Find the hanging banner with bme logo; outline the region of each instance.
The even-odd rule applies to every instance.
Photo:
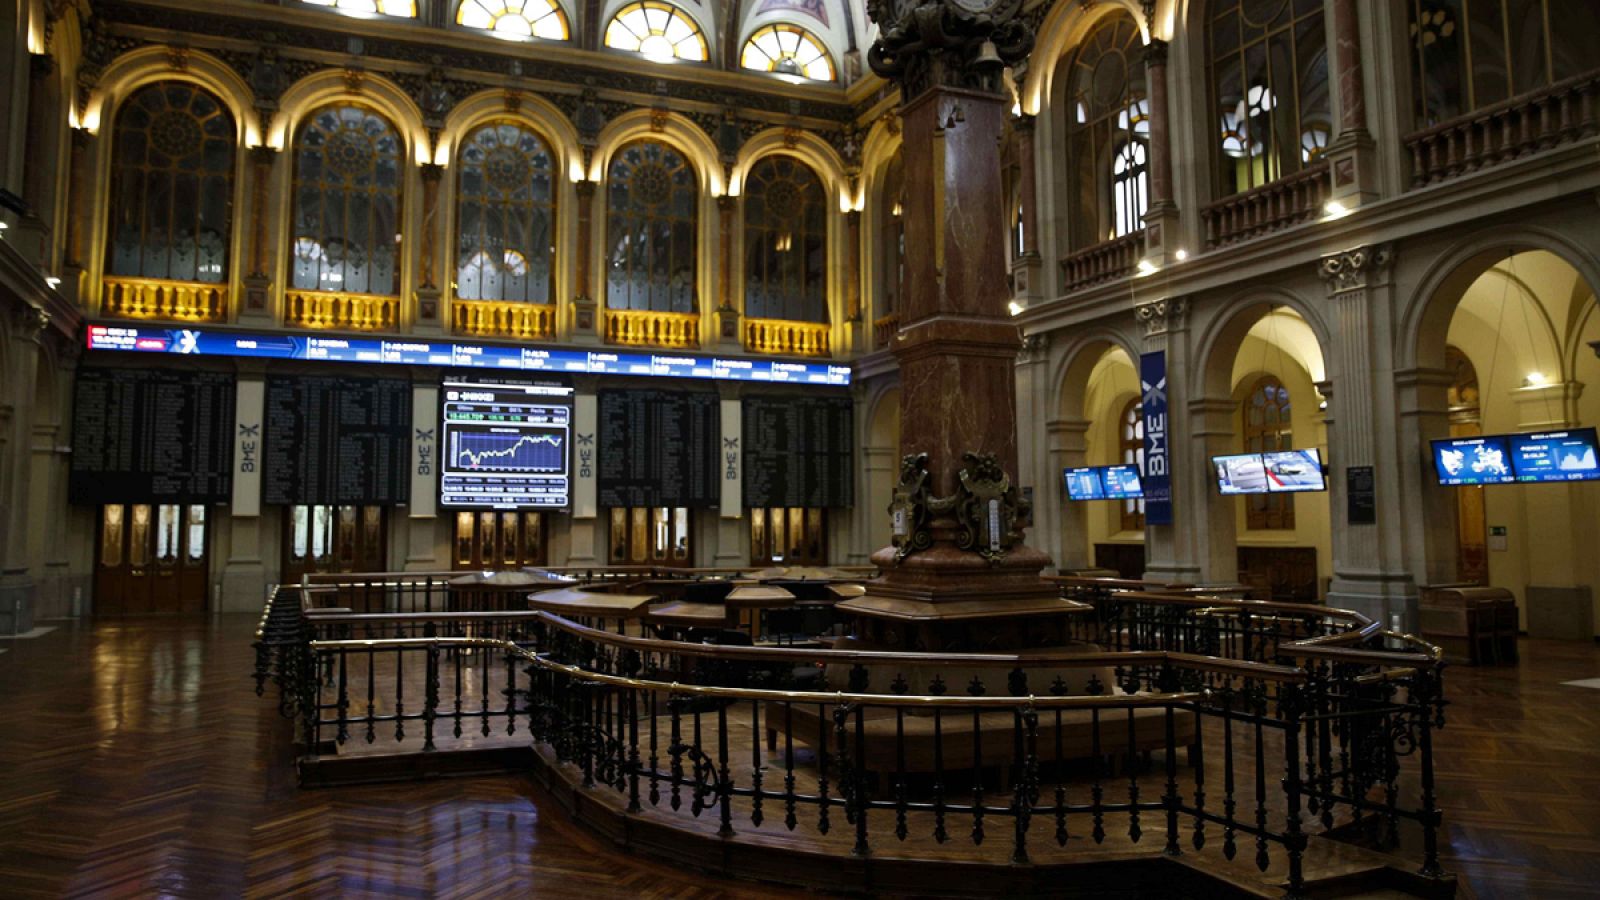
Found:
[[[1141,410],[1143,419],[1145,456],[1142,487],[1145,504],[1145,520],[1147,524],[1168,525],[1173,523],[1171,495],[1169,426],[1166,365],[1164,351],[1143,353],[1140,360]]]

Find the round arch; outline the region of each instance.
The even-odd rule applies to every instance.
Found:
[[[1600,283],[1600,263],[1591,252],[1562,234],[1540,226],[1524,226],[1508,239],[1504,228],[1479,230],[1440,255],[1429,265],[1404,309],[1396,350],[1397,368],[1403,371],[1418,368],[1443,369],[1447,334],[1456,310],[1469,287],[1481,276],[1507,257],[1520,253],[1538,250],[1549,252],[1573,268],[1593,294]],[[1575,357],[1563,348],[1561,358],[1567,373]]]
[[[717,65],[722,58],[723,49],[722,44],[723,30],[717,12],[719,8],[713,4],[706,5],[682,3],[677,0],[661,0],[695,24],[706,44],[707,50],[706,64]],[[608,0],[603,5],[602,13],[594,23],[585,23],[583,27],[594,29],[596,46],[611,52],[625,52],[607,49],[605,42],[605,32],[619,11],[637,0]],[[664,64],[670,64],[683,61],[674,60]]]
[[[83,110],[79,126],[97,134],[103,124],[109,124],[123,101],[136,90],[156,81],[175,80],[194,83],[216,95],[229,109],[235,121],[240,149],[261,143],[262,136],[254,109],[255,98],[250,88],[236,72],[216,57],[202,51],[158,46],[146,46],[122,54],[103,71]]]
[[[1259,320],[1279,307],[1286,307],[1295,313],[1311,330],[1326,371],[1327,362],[1332,358],[1332,343],[1327,325],[1319,313],[1294,294],[1279,290],[1265,290],[1248,294],[1231,303],[1229,309],[1211,319],[1198,336],[1195,367],[1196,397],[1218,398],[1231,397],[1233,390],[1233,372],[1237,355],[1251,329]]]
[[[318,109],[334,103],[346,102],[369,106],[388,118],[407,145],[408,157],[417,164],[432,163],[433,153],[420,109],[406,92],[387,78],[369,73],[337,69],[325,69],[305,77],[286,90],[279,102],[279,111],[265,137],[266,144],[278,150],[288,150],[293,135],[306,118]]]
[[[1138,368],[1139,351],[1133,338],[1106,325],[1081,332],[1067,347],[1051,368],[1049,384],[1053,392],[1047,408],[1055,410],[1058,417],[1065,420],[1081,420],[1085,417],[1084,401],[1091,374],[1107,352],[1116,349],[1121,349]]]
[[[844,307],[845,281],[850,275],[842,262],[846,252],[847,231],[842,227],[844,214],[852,202],[842,160],[834,149],[814,134],[770,127],[745,142],[731,171],[727,195],[739,197],[739,225],[729,235],[732,257],[737,260],[730,289],[734,297],[745,297],[743,188],[746,178],[755,165],[765,159],[781,156],[792,158],[807,166],[821,181],[825,196],[832,198],[826,209],[827,232],[825,242],[828,263],[826,273],[828,321],[834,326],[833,343],[838,347],[843,336],[840,330],[847,316]]]
[[[1045,18],[1041,25],[1029,63],[1029,74],[1021,87],[1019,99],[1023,112],[1038,116],[1048,98],[1051,108],[1059,108],[1061,87],[1056,84],[1060,64],[1067,59],[1100,20],[1121,13],[1129,15],[1138,26],[1145,43],[1149,42],[1150,34],[1144,23],[1143,11],[1135,0],[1111,0],[1100,4],[1057,4]]]

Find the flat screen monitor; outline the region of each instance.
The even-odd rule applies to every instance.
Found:
[[[1437,477],[1441,485],[1460,486],[1511,483],[1515,481],[1508,437],[1504,436],[1481,436],[1436,440],[1431,443]]]
[[[1104,497],[1109,500],[1138,499],[1143,497],[1138,467],[1134,465],[1114,465],[1102,468],[1101,478],[1104,489]]]
[[[1534,483],[1578,481],[1600,479],[1600,463],[1597,463],[1596,428],[1591,427],[1549,432],[1511,435],[1511,462],[1517,481]]]
[[[1064,481],[1068,498],[1075,501],[1106,499],[1101,479],[1101,470],[1093,467],[1081,467],[1064,469]]]
[[[440,505],[452,509],[562,509],[570,505],[570,441],[573,387],[551,382],[492,378],[475,374],[446,374],[441,385],[440,480]]]
[[[1318,449],[1298,449],[1285,451],[1268,452],[1261,454],[1268,492],[1310,492],[1325,491],[1327,486]]]
[[[1219,492],[1224,495],[1264,493],[1268,491],[1267,476],[1261,454],[1240,454],[1242,455],[1219,456],[1213,458]]]

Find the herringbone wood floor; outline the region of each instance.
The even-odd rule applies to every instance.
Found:
[[[770,889],[726,883],[623,856],[573,825],[528,780],[508,777],[304,791],[295,787],[288,724],[278,717],[275,703],[253,695],[250,616],[210,620],[144,619],[65,627],[42,639],[14,642],[0,666],[0,897],[537,897],[720,898],[774,896]]]
[[[249,677],[251,616],[207,620],[145,619],[68,626],[39,639],[11,642],[0,671],[0,896],[315,896],[768,897],[771,888],[730,884],[622,855],[571,824],[539,790],[513,777],[304,791],[294,785],[287,727],[270,701],[257,699]],[[1600,648],[1580,643],[1524,642],[1522,667],[1449,670],[1450,724],[1438,740],[1441,795],[1446,814],[1445,865],[1462,876],[1462,895],[1486,898],[1593,897],[1600,882],[1600,690],[1560,686],[1563,681],[1600,676]]]

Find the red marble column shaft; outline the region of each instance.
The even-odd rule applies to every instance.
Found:
[[[1146,48],[1145,59],[1149,107],[1149,205],[1169,203],[1173,200],[1172,185],[1170,119],[1168,106],[1167,59],[1168,43],[1153,39]]]
[[[1340,115],[1340,132],[1365,132],[1366,120],[1358,19],[1356,0],[1333,0],[1334,74],[1339,91]]]
[[[596,182],[582,179],[575,184],[578,204],[578,227],[574,290],[577,297],[592,300],[590,277],[592,249],[592,214],[593,200],[596,190]]]
[[[1038,255],[1037,214],[1037,179],[1035,169],[1036,150],[1035,143],[1035,116],[1023,115],[1014,120],[1013,126],[1018,142],[1018,163],[1020,171],[1020,183],[1019,188],[1023,234],[1022,252],[1026,255]]]

